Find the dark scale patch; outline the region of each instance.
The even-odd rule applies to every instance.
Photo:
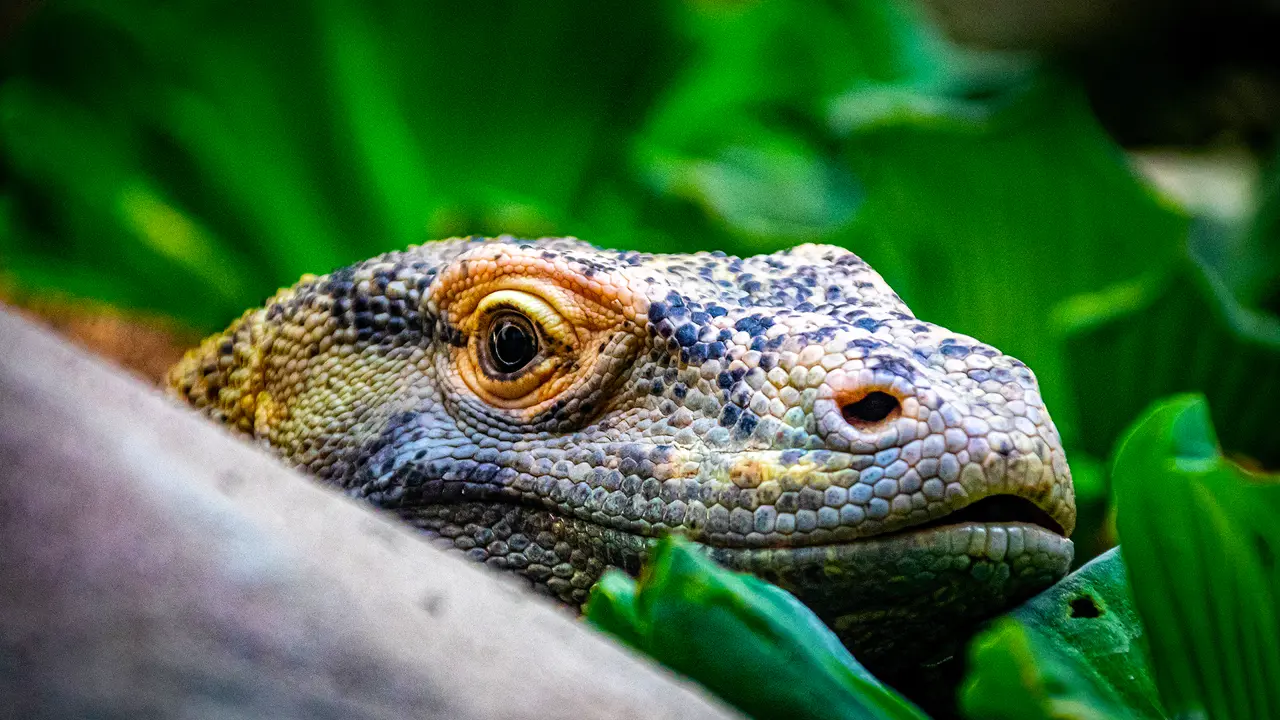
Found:
[[[353,284],[355,275],[356,265],[339,268],[328,275],[328,280],[332,283],[341,283],[349,285]]]
[[[741,409],[735,405],[729,404],[724,407],[719,419],[719,424],[725,428],[733,427],[738,421],[741,414]]]
[[[738,420],[733,433],[736,440],[744,440],[749,437],[758,425],[758,419],[752,412],[743,412]]]
[[[914,370],[910,364],[905,361],[898,358],[882,358],[876,368],[878,370],[882,370],[894,375],[911,381],[915,375]]]
[[[353,326],[358,330],[362,330],[368,328],[372,328],[374,323],[374,316],[372,312],[366,311],[354,313],[353,322]]]
[[[735,382],[732,376],[729,372],[721,372],[717,377],[717,386],[726,390],[733,386],[734,382]]]
[[[687,395],[687,387],[684,383],[676,382],[671,389],[671,393],[674,398],[678,400],[684,400]]]
[[[885,347],[887,344],[881,341],[869,338],[859,338],[849,342],[851,346],[861,348],[868,351],[877,350]]]
[[[941,352],[944,356],[954,358],[962,358],[967,356],[970,354],[970,350],[967,346],[951,344],[953,345],[942,345],[940,349]]]
[[[773,319],[768,317],[762,317],[757,314],[739,319],[735,324],[734,328],[738,331],[745,332],[752,336],[761,335],[774,324]]]
[[[880,329],[881,323],[869,317],[865,317],[859,319],[853,323],[854,327],[858,327],[867,331],[873,333]]]
[[[440,335],[449,345],[459,348],[464,348],[467,344],[467,338],[461,331],[454,327],[442,322],[440,330]]]
[[[680,345],[686,347],[694,345],[697,341],[697,330],[695,325],[687,323],[680,326],[675,333],[675,339]]]
[[[707,307],[706,312],[712,317],[721,317],[727,314],[728,311],[724,308],[713,304]]]
[[[707,354],[710,359],[719,359],[724,357],[726,353],[726,346],[724,342],[717,341],[707,345]]]

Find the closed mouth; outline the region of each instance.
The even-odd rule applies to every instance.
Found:
[[[1019,523],[1038,526],[1057,535],[1065,537],[1066,533],[1060,524],[1045,511],[1026,498],[1005,494],[998,494],[983,498],[952,513],[940,517],[922,524],[909,526],[894,532],[872,537],[885,537],[890,535],[916,533],[946,526],[970,523],[990,524]]]

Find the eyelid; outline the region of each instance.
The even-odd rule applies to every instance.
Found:
[[[562,344],[572,345],[576,337],[572,327],[552,305],[536,295],[516,290],[500,290],[488,294],[477,307],[476,318],[483,318],[492,313],[507,309],[517,310],[525,315],[550,339]]]

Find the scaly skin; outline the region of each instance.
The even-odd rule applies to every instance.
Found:
[[[845,249],[811,245],[745,260],[716,254],[660,255],[600,250],[574,239],[442,241],[384,255],[322,277],[308,276],[188,354],[169,376],[171,391],[210,416],[270,445],[287,461],[417,525],[439,542],[498,568],[513,570],[567,603],[580,604],[604,568],[637,569],[653,537],[676,531],[705,544],[720,563],[777,581],[809,604],[865,663],[888,673],[947,653],[966,628],[1061,578],[1072,557],[1073,489],[1061,443],[1028,367],[988,346],[915,318],[877,273]],[[489,333],[514,312],[537,326],[539,356],[517,373],[497,374]]]

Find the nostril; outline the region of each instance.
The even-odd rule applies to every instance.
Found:
[[[896,415],[900,408],[899,400],[892,395],[881,391],[874,391],[867,394],[857,401],[843,406],[842,411],[845,420],[856,426],[865,426],[875,424]]]

